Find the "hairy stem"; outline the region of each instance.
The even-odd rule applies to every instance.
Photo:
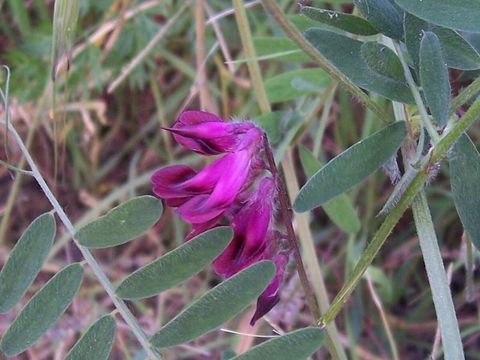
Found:
[[[285,188],[276,166],[273,153],[266,134],[264,134],[264,150],[267,158],[269,169],[273,176],[278,190],[278,196],[280,204],[280,210],[284,225],[287,231],[287,236],[294,255],[301,284],[304,290],[308,306],[316,321],[320,320],[321,314],[311,286],[306,273],[295,232],[292,225],[292,213]]]
[[[480,77],[478,77],[451,101],[450,108],[450,115],[452,115],[459,107],[463,105],[469,101],[476,95],[480,92]]]

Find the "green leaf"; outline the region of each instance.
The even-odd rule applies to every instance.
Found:
[[[83,278],[83,266],[77,262],[64,268],[45,284],[45,286],[36,293],[25,306],[6,332],[5,333],[0,344],[0,348],[5,355],[10,356],[14,356],[24,351],[38,340],[59,318],[65,311],[72,301],[79,289]]]
[[[116,329],[116,323],[114,317],[111,315],[105,315],[93,324],[87,331],[78,341],[65,357],[65,360],[89,360],[93,358],[96,360],[107,360],[109,357],[115,337]]]
[[[287,17],[292,23],[300,32],[304,32],[308,29],[313,27],[317,27],[318,25],[316,22],[310,19],[305,16],[298,14],[294,14],[292,15],[288,15]]]
[[[474,70],[480,68],[480,56],[476,49],[456,31],[436,25],[431,24],[408,13],[405,14],[405,41],[408,51],[417,67],[419,63],[419,55],[420,43],[424,31],[431,31],[437,35],[442,45],[444,57],[449,67],[464,70]]]
[[[450,173],[450,179],[455,205],[461,221],[470,239],[476,248],[480,250],[480,155],[475,146],[468,136],[463,134],[454,146],[452,154],[449,159]]]
[[[232,360],[265,360],[269,359],[282,360],[300,360],[305,359],[311,355],[321,347],[324,341],[324,332],[322,329],[314,327],[300,329],[279,337],[271,339],[261,344],[256,346],[247,352],[233,358]]]
[[[123,244],[138,237],[155,224],[161,216],[163,208],[160,200],[152,196],[141,196],[132,199],[110,210],[107,214],[88,224],[77,231],[75,237],[81,245],[92,248],[104,248]]]
[[[346,194],[341,194],[332,199],[324,204],[323,207],[327,215],[336,225],[349,234],[356,234],[360,229],[361,225],[360,220],[351,200]],[[311,152],[302,146],[299,149],[299,155],[304,170],[308,178],[312,177],[321,167],[321,163],[315,158]]]
[[[271,261],[261,261],[247,268],[218,285],[190,305],[158,331],[151,339],[151,343],[156,347],[160,348],[172,346],[187,342],[215,329],[238,314],[242,311],[263,292],[274,276],[275,271],[275,267]]]
[[[117,295],[121,298],[126,299],[140,299],[156,295],[165,290],[175,286],[199,272],[220,254],[226,247],[231,240],[233,234],[231,229],[227,227],[217,227],[201,234],[172,251],[139,269],[126,278],[119,286],[116,291]]]
[[[374,42],[365,42],[361,47],[360,52],[362,57],[372,71],[376,72],[378,74],[397,81],[406,82],[402,65],[399,58],[391,49],[384,45]]]
[[[55,79],[58,63],[64,58],[66,59],[68,68],[72,59],[71,49],[79,13],[79,0],[56,0],[54,7],[53,30],[53,62],[52,77]]]
[[[313,20],[321,23],[330,26],[355,34],[367,36],[377,34],[379,31],[368,22],[362,18],[357,16],[336,11],[305,6],[301,8],[301,13]]]
[[[401,8],[392,0],[353,0],[354,4],[358,7],[362,15],[374,26],[387,36],[399,40],[403,38],[403,20],[404,14]]]
[[[361,88],[377,93],[389,99],[405,103],[413,103],[414,101],[407,83],[403,81],[399,81],[391,77],[385,76],[372,69],[361,55],[361,49],[363,42],[332,32],[316,28],[312,28],[305,32],[305,36],[310,43],[318,50],[336,67],[342,72],[355,84]],[[383,56],[379,53],[378,56]]]
[[[257,57],[272,57],[272,59],[293,62],[308,62],[309,58],[293,41],[288,38],[284,37],[274,37],[271,36],[267,37],[257,37],[253,38],[253,41]]]
[[[405,10],[422,19],[429,22],[449,28],[458,30],[476,32],[480,32],[480,1],[476,0],[396,0],[397,4]]]
[[[9,257],[0,274],[0,313],[6,312],[13,308],[20,300],[34,280],[46,259],[53,243],[56,231],[55,220],[51,213],[45,213],[34,220],[25,231],[13,249]]]
[[[375,133],[352,146],[326,164],[323,168],[313,175],[301,189],[294,203],[294,209],[298,212],[304,212],[324,204],[336,196],[348,190],[362,181],[381,166],[396,153],[402,143],[406,133],[406,129],[405,122],[401,121],[392,124]]]
[[[271,103],[282,102],[295,99],[301,96],[323,91],[324,87],[330,80],[329,76],[322,70],[318,68],[310,68],[308,69],[299,69],[286,72],[268,79],[265,82],[265,88],[268,98]],[[303,82],[304,86],[298,86],[298,82]],[[310,86],[305,86],[305,85],[310,84]]]
[[[450,92],[451,92],[447,67],[444,59],[440,42],[437,36],[432,32],[426,32],[423,37],[420,47],[420,55],[419,72],[421,85],[428,105],[435,121],[438,125],[445,126],[448,117],[449,109]]]

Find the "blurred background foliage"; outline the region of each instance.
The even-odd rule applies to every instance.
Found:
[[[0,63],[8,65],[12,73],[10,92],[13,120],[30,147],[43,173],[55,190],[60,201],[77,224],[84,224],[115,204],[137,193],[149,193],[149,176],[157,167],[174,162],[198,163],[200,159],[183,151],[159,127],[171,124],[183,109],[195,109],[201,106],[198,95],[201,90],[208,94],[207,109],[227,118],[249,119],[259,115],[230,2],[226,0],[208,0],[206,9],[205,38],[197,40],[199,25],[195,21],[196,1],[150,0],[82,0],[73,45],[73,59],[68,73],[61,70],[53,84],[51,58],[53,0],[0,0]],[[248,12],[269,97],[275,110],[282,111],[283,117],[263,121],[279,150],[284,142],[313,149],[316,158],[323,163],[383,125],[341,88],[337,88],[323,71],[314,69],[308,58],[271,38],[283,34],[257,1],[250,1]],[[407,212],[366,276],[374,287],[363,284],[355,292],[347,311],[336,321],[352,359],[385,359],[391,356],[381,313],[385,315],[402,358],[422,359],[430,355],[437,330],[437,323],[411,214]],[[376,215],[387,199],[391,188],[385,176],[377,174],[348,194],[361,222],[359,232],[347,234],[328,218],[322,209],[313,210],[312,228],[330,296],[336,294],[350,269],[381,222]],[[445,263],[451,265],[451,284],[468,359],[480,359],[480,321],[477,272],[468,287],[461,225],[457,217],[446,177],[447,167],[443,167],[437,178],[427,189],[432,212]],[[32,180],[12,173],[2,167],[0,171],[0,265],[5,261],[14,242],[34,217],[50,207]],[[182,242],[187,228],[168,210],[160,222],[144,239],[116,248],[95,252],[107,274],[115,281]],[[99,286],[93,281],[84,287],[71,315],[62,320],[49,337],[30,350],[28,358],[45,359],[63,355],[85,324],[75,323],[83,315],[86,323],[111,305]],[[180,288],[168,291],[157,298],[136,302],[132,307],[149,333],[219,279],[207,270]],[[166,359],[214,359],[230,347],[238,351],[251,347],[256,338],[229,334],[220,331],[203,338],[192,346],[186,345],[170,351]],[[285,285],[280,305],[270,315],[270,322],[285,332],[308,323],[297,278],[291,270],[290,279]],[[54,258],[44,270],[46,279],[71,259],[81,258],[68,244],[68,237],[61,234],[54,248]],[[114,350],[116,358],[136,358],[126,329],[120,327]],[[270,333],[271,327],[264,322],[253,328],[247,326],[250,315],[246,314],[228,325],[236,331],[251,333]],[[300,29],[311,26],[310,21],[298,15],[297,1],[279,0],[279,4]],[[135,68],[112,90],[112,85],[128,64],[146,48],[151,40],[163,30],[163,34],[148,53],[140,57]],[[460,72],[453,69],[450,74],[454,94],[479,72]],[[303,2],[316,6],[352,12],[353,5],[347,0]],[[21,153],[11,144],[7,161],[21,164]],[[390,113],[390,104],[380,96],[370,95]],[[298,178],[303,182],[306,177],[296,153]],[[10,317],[0,315],[0,335],[8,324]],[[55,179],[54,148],[59,151],[58,175]],[[474,126],[469,134],[476,140],[480,138],[479,126]],[[199,45],[205,54],[203,62],[197,64]],[[206,73],[206,84],[198,84],[198,76]],[[57,343],[55,331],[63,333],[63,340]],[[227,47],[232,59],[226,59],[222,46]],[[471,41],[480,50],[478,38]],[[372,301],[372,294],[378,295],[379,302]],[[59,132],[53,131],[55,121]]]

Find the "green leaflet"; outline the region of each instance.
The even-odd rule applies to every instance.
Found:
[[[453,29],[474,32],[480,32],[480,1],[476,0],[395,0],[400,7],[416,16],[429,22]]]
[[[59,318],[65,311],[72,301],[79,289],[83,278],[83,267],[78,262],[67,266],[46,283],[44,287],[37,292],[24,307],[5,333],[0,344],[0,348],[5,355],[12,356],[19,354],[35,343]]]
[[[360,52],[362,57],[371,70],[379,74],[388,78],[402,82],[406,82],[403,69],[400,60],[393,50],[384,45],[374,42],[366,42],[361,45]]]
[[[282,360],[301,360],[305,359],[311,355],[321,347],[324,341],[324,330],[317,328],[311,327],[294,331],[279,337],[271,339],[261,344],[256,346],[247,352],[237,356],[231,360],[265,360],[269,359]]]
[[[247,268],[216,286],[190,305],[158,331],[151,339],[151,343],[156,347],[160,348],[172,346],[190,341],[215,329],[238,314],[242,311],[263,292],[274,276],[275,270],[274,264],[270,261],[261,261]]]
[[[159,258],[139,269],[123,280],[117,289],[115,294],[124,299],[140,299],[156,295],[165,290],[175,286],[197,273],[217,257],[225,248],[232,238],[233,233],[231,229],[227,227],[217,227],[201,234],[185,243],[176,249]]]
[[[349,234],[356,234],[360,229],[361,225],[360,220],[351,200],[346,194],[341,194],[327,202],[322,206],[328,216],[336,225]],[[315,158],[311,152],[301,145],[299,148],[299,155],[304,170],[308,178],[312,177],[321,167],[320,162]]]
[[[6,312],[13,308],[20,300],[39,272],[47,257],[53,243],[56,231],[55,219],[51,213],[45,213],[34,220],[24,232],[12,251],[0,274],[0,313]]]
[[[363,140],[355,144],[333,159],[311,177],[301,189],[294,203],[294,209],[298,212],[304,212],[322,205],[336,196],[348,190],[362,181],[381,166],[396,153],[402,143],[406,133],[406,128],[405,123],[401,121],[392,124],[375,133]]]
[[[403,36],[403,18],[404,14],[401,8],[392,0],[353,0],[354,3],[359,9],[362,14],[369,22],[383,33],[389,37],[400,40]]]
[[[480,56],[476,49],[458,33],[454,30],[428,23],[406,12],[404,21],[405,33],[405,41],[408,51],[417,67],[419,63],[419,57],[420,43],[424,31],[431,31],[437,35],[441,43],[444,57],[449,67],[465,70],[474,70],[480,68]]]
[[[78,341],[65,357],[65,360],[89,360],[94,358],[96,360],[108,360],[112,348],[116,331],[116,325],[114,317],[111,315],[105,315],[94,323]]]
[[[360,17],[354,15],[336,11],[305,6],[301,8],[301,13],[313,20],[354,34],[368,36],[377,34],[379,31],[367,21]]]
[[[364,43],[336,33],[316,28],[311,28],[305,32],[306,39],[318,50],[336,67],[342,72],[355,84],[361,88],[377,93],[389,99],[405,103],[413,103],[414,101],[407,83],[396,79],[395,76],[386,76],[376,71],[370,67],[361,54],[361,48]],[[383,54],[377,53],[378,58]]]
[[[468,136],[463,134],[454,146],[453,151],[449,159],[450,173],[450,179],[455,205],[460,218],[470,239],[477,249],[480,249],[480,174],[480,155],[475,146]]]
[[[439,39],[433,32],[426,32],[421,40],[420,52],[419,71],[421,84],[426,100],[434,119],[438,125],[443,126],[446,124],[449,112],[450,86],[447,66],[444,60],[441,45]]]
[[[105,215],[79,229],[75,236],[81,245],[92,248],[104,248],[123,244],[138,237],[155,224],[161,216],[163,208],[160,200],[152,196],[139,196],[128,201],[112,209]]]

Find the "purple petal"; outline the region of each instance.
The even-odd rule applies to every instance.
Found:
[[[184,220],[194,224],[202,223],[209,221],[223,212],[232,204],[244,185],[248,175],[249,170],[250,158],[247,150],[226,155],[222,158],[211,164],[208,172],[206,168],[199,175],[207,176],[203,181],[209,181],[213,183],[212,179],[217,180],[210,195],[196,196],[181,206],[177,212]],[[188,181],[190,187],[194,179]]]
[[[274,187],[273,179],[267,178],[262,180],[258,189],[251,197],[248,202],[233,218],[232,225],[234,232],[234,238],[227,248],[216,258],[213,264],[216,272],[226,277],[231,276],[248,266],[267,257],[269,248],[268,244],[271,240],[269,229],[273,211],[272,207]]]
[[[158,170],[152,175],[151,180],[153,191],[157,196],[166,200],[169,206],[177,206],[188,199],[191,195],[186,192],[184,188],[178,185],[192,178],[196,175],[195,171],[189,167],[184,165],[173,165],[164,167]]]
[[[256,323],[255,322],[266,314],[279,302],[280,298],[279,292],[279,288],[283,280],[284,275],[289,256],[287,252],[283,252],[276,255],[273,260],[275,264],[276,268],[276,273],[272,281],[269,285],[259,297],[257,301],[257,305],[256,310],[250,322],[252,326]]]
[[[208,155],[214,155],[226,152],[231,151],[237,142],[237,135],[235,135],[235,125],[231,123],[227,123],[213,114],[200,111],[186,111],[181,114],[178,120],[172,128],[165,129],[174,133],[174,137],[177,142],[186,148],[201,154]]]

